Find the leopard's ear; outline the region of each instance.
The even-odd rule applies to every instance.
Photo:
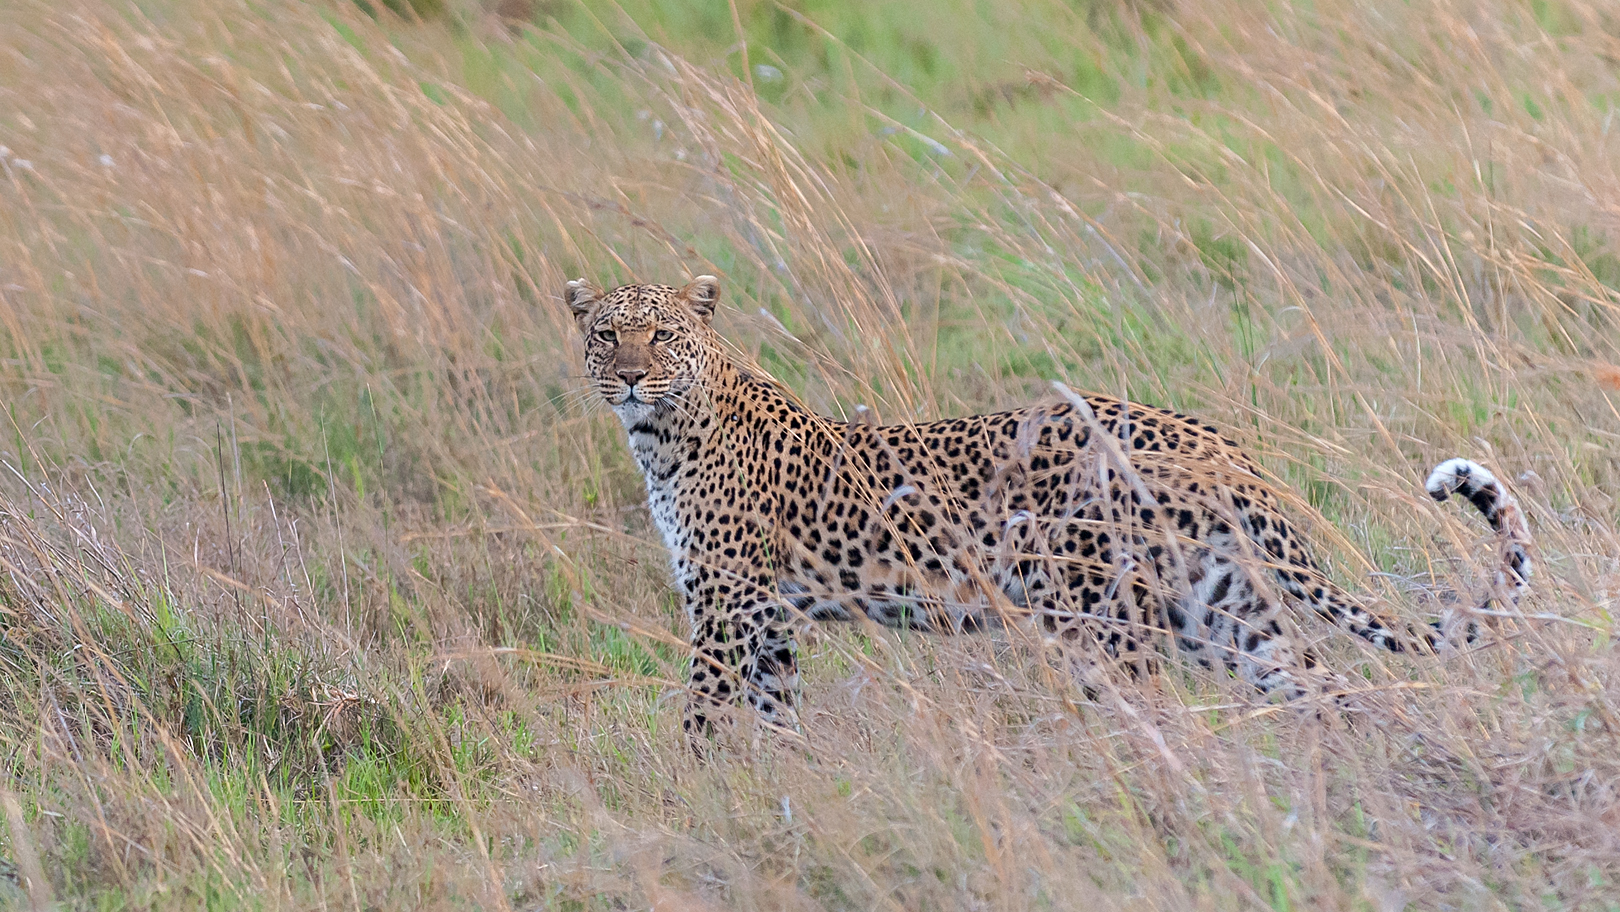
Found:
[[[705,324],[711,323],[720,295],[719,279],[711,275],[700,275],[680,290],[679,296]]]
[[[582,332],[588,329],[591,319],[600,303],[604,292],[597,286],[583,278],[566,282],[563,296]]]

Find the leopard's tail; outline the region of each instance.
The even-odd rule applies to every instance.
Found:
[[[1516,604],[1528,588],[1532,565],[1527,551],[1530,540],[1529,528],[1519,505],[1490,471],[1470,460],[1455,458],[1439,464],[1429,476],[1425,488],[1439,502],[1459,493],[1478,509],[1498,534],[1499,563],[1493,587],[1478,606],[1480,610],[1487,609],[1496,598],[1510,606]],[[1445,649],[1449,641],[1439,622],[1429,625],[1412,625],[1374,609],[1328,582],[1310,600],[1317,611],[1347,631],[1389,651],[1434,653]],[[1470,618],[1464,636],[1473,641],[1476,626]]]
[[[1453,458],[1435,466],[1425,485],[1427,492],[1437,501],[1444,501],[1454,494],[1459,494],[1475,506],[1498,534],[1499,565],[1494,578],[1494,585],[1479,607],[1488,608],[1493,598],[1498,598],[1510,605],[1516,605],[1527,590],[1533,567],[1528,552],[1531,537],[1527,521],[1517,501],[1488,469],[1467,459]]]

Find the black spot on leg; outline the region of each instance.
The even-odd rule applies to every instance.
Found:
[[[1178,631],[1184,628],[1186,621],[1186,617],[1179,607],[1169,604],[1166,608],[1166,618],[1170,629]]]

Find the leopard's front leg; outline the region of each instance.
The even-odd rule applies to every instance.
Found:
[[[751,706],[767,724],[792,726],[792,706],[798,681],[794,642],[781,603],[752,583],[712,578],[689,593],[686,603],[691,624],[692,657],[689,672],[689,698],[682,726],[695,749],[714,732],[717,719],[730,704]]]

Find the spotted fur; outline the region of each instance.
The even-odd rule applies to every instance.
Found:
[[[686,728],[694,737],[708,730],[717,707],[741,701],[776,723],[787,720],[797,683],[792,621],[868,618],[885,625],[951,633],[1028,621],[1065,654],[1090,667],[1113,660],[1139,669],[1153,661],[1155,639],[1166,639],[1199,664],[1228,671],[1264,691],[1299,696],[1314,658],[1297,638],[1298,608],[1304,608],[1388,650],[1430,652],[1439,644],[1434,630],[1397,623],[1336,586],[1321,572],[1269,484],[1246,454],[1212,426],[1182,415],[1105,396],[1067,394],[1056,402],[1008,412],[897,426],[839,422],[806,411],[773,383],[730,360],[710,323],[719,295],[718,280],[704,275],[685,287],[629,284],[608,294],[582,279],[568,283],[565,295],[584,337],[587,374],[624,424],[690,621],[693,654]],[[1491,473],[1464,459],[1437,467],[1427,489],[1438,499],[1460,492],[1482,511],[1504,540],[1504,591],[1516,598],[1530,572],[1522,514]]]
[[[1425,488],[1433,499],[1441,503],[1456,493],[1475,506],[1498,535],[1499,561],[1494,590],[1481,607],[1487,607],[1493,598],[1499,598],[1511,605],[1517,603],[1528,588],[1533,566],[1528,553],[1530,533],[1527,521],[1517,501],[1488,469],[1467,459],[1453,458],[1438,465],[1429,476]]]

